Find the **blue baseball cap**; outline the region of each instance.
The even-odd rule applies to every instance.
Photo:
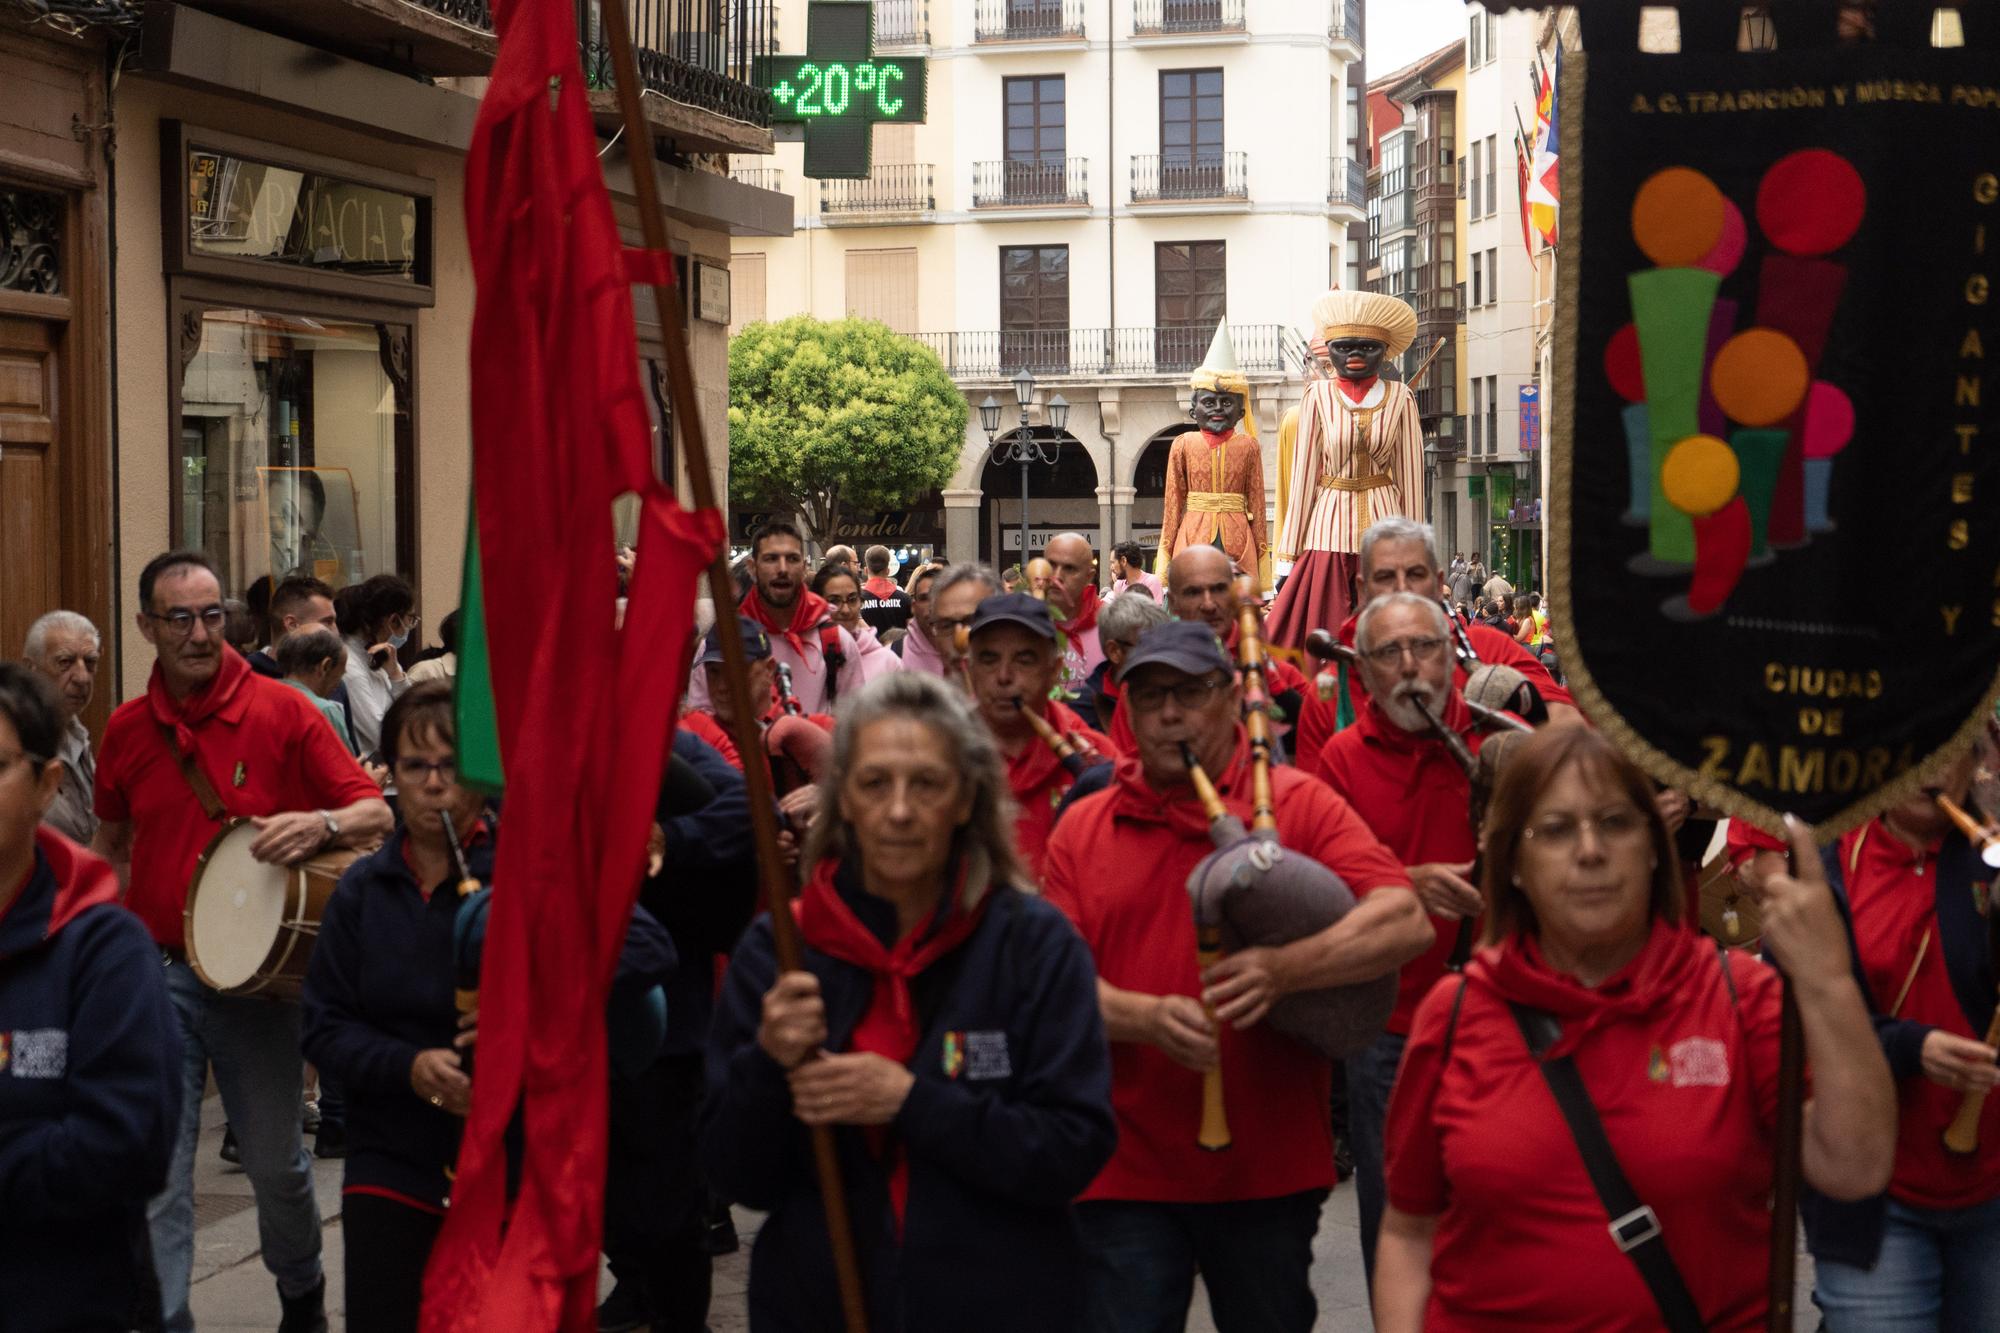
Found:
[[[1126,654],[1116,676],[1121,685],[1135,670],[1148,665],[1164,665],[1197,678],[1215,670],[1233,672],[1235,666],[1212,630],[1200,621],[1175,620],[1155,625],[1143,631],[1134,647]]]
[[[968,635],[978,635],[984,628],[1003,623],[1017,624],[1052,643],[1057,639],[1056,627],[1046,603],[1026,593],[1015,592],[992,595],[979,602],[968,625]]]
[[[771,657],[772,649],[768,634],[760,623],[747,617],[738,616],[736,621],[743,643],[746,659],[753,662]],[[720,636],[727,622],[718,622],[705,639],[703,652],[698,660],[701,665],[717,664],[725,660]]]

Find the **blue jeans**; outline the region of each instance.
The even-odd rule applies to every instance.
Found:
[[[1327,1190],[1314,1190],[1270,1199],[1200,1204],[1089,1200],[1076,1208],[1085,1254],[1085,1314],[1081,1333],[1179,1333],[1185,1327],[1197,1268],[1206,1286],[1215,1326],[1222,1333],[1311,1333],[1317,1304],[1309,1283],[1312,1247]]]
[[[1824,1328],[1832,1333],[1989,1333],[2000,1326],[2000,1199],[1960,1210],[1930,1210],[1905,1205],[1890,1199],[1881,1252],[1873,1270],[1824,1261],[1817,1264],[1814,1300],[1824,1315]]]
[[[1364,1266],[1372,1299],[1373,1263],[1385,1202],[1384,1167],[1384,1141],[1388,1102],[1407,1039],[1404,1035],[1384,1032],[1366,1049],[1346,1060],[1346,1084],[1349,1146],[1352,1153]]]
[[[195,1325],[188,1305],[194,1245],[194,1163],[207,1070],[212,1062],[227,1119],[234,1132],[256,1200],[262,1259],[285,1296],[305,1295],[321,1280],[321,1221],[314,1196],[310,1158],[303,1147],[300,1114],[303,1085],[299,1005],[266,999],[220,995],[202,984],[183,961],[168,964],[165,979],[183,1034],[183,1100],[181,1121],[166,1188],[148,1204],[148,1217],[167,1333],[191,1333]]]

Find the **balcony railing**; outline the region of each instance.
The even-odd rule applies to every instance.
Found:
[[[874,166],[866,179],[824,179],[819,182],[819,211],[823,214],[878,214],[923,212],[935,210],[934,170],[931,164],[884,164]]]
[[[739,183],[761,189],[779,192],[784,192],[784,170],[776,167],[761,167],[749,168],[739,167],[730,169],[730,178]]]
[[[1328,201],[1329,205],[1351,207],[1365,210],[1367,202],[1367,175],[1365,165],[1357,159],[1342,157],[1330,158]]]
[[[412,0],[418,6],[458,22],[487,31],[493,31],[493,22],[489,0]]]
[[[1084,34],[1084,0],[976,0],[974,41],[1058,40],[1083,38]]]
[[[1330,0],[1328,35],[1330,39],[1347,41],[1359,47],[1363,40],[1362,0]]]
[[[1134,0],[1134,36],[1144,36],[1191,33],[1238,32],[1245,30],[1245,0]]]
[[[1103,377],[1184,376],[1201,362],[1212,338],[1212,327],[1203,325],[1113,329],[1050,329],[925,333],[914,335],[938,355],[948,373],[961,380],[1005,378],[1025,369],[1034,374]],[[1239,365],[1247,374],[1288,374],[1295,368],[1287,362],[1283,325],[1231,326]]]
[[[1063,162],[991,161],[975,163],[972,206],[976,209],[1020,207],[1081,206],[1088,204],[1088,159],[1070,158]]]
[[[877,49],[901,46],[927,46],[931,42],[927,0],[875,0],[874,42]]]
[[[755,60],[775,53],[776,9],[768,0],[741,0],[725,5],[724,0],[625,0],[643,87],[684,104],[758,126],[770,125],[771,93],[753,83]],[[576,0],[584,70],[593,88],[610,88],[614,81],[610,50],[602,25],[599,0]]]
[[[1131,199],[1133,203],[1247,199],[1247,155],[1241,151],[1213,155],[1186,157],[1154,155],[1135,155],[1131,160]]]

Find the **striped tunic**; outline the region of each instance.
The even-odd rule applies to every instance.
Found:
[[[1280,520],[1278,558],[1294,560],[1313,550],[1355,554],[1362,532],[1376,520],[1392,515],[1413,516],[1423,503],[1422,428],[1413,395],[1402,382],[1379,380],[1356,407],[1331,380],[1308,384],[1300,412],[1300,426]]]

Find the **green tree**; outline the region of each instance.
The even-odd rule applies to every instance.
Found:
[[[897,508],[945,485],[953,475],[963,446],[969,407],[931,350],[875,321],[852,319],[829,321],[797,316],[779,322],[750,324],[729,342],[730,493],[733,501],[799,512],[822,547],[830,541],[845,508]]]

